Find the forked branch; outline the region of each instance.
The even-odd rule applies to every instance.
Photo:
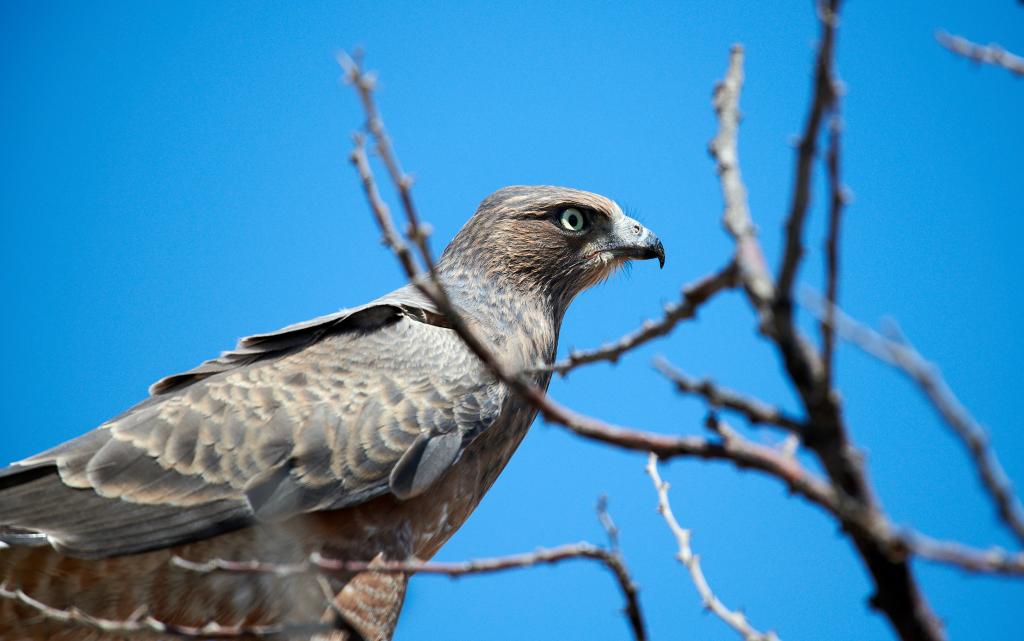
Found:
[[[837,95],[836,82],[834,78],[834,54],[839,5],[839,0],[818,3],[819,20],[822,26],[822,35],[819,43],[811,103],[803,133],[798,144],[795,171],[795,180],[789,213],[785,226],[785,237],[784,252],[779,271],[775,296],[775,306],[785,306],[791,304],[791,293],[803,252],[803,231],[810,202],[812,172],[822,123],[832,108]]]
[[[968,453],[984,488],[991,498],[1000,519],[1019,541],[1024,545],[1024,510],[990,442],[986,431],[959,400],[946,382],[939,368],[925,359],[894,325],[893,332],[899,339],[887,337],[851,317],[839,308],[809,293],[806,297],[808,309],[823,322],[830,322],[841,337],[867,353],[892,366],[912,380],[929,401],[935,410],[961,442]]]
[[[776,283],[770,305],[748,287],[748,296],[759,314],[761,332],[775,343],[788,379],[798,393],[806,414],[808,426],[803,441],[819,460],[829,479],[828,486],[840,500],[844,514],[856,517],[843,524],[858,523],[863,527],[846,529],[873,580],[875,593],[869,602],[885,615],[902,638],[938,641],[944,638],[940,623],[931,610],[905,557],[895,553],[886,518],[875,497],[867,476],[863,460],[850,440],[838,396],[830,387],[822,358],[803,334],[795,321],[792,302],[792,289],[803,253],[803,236],[810,203],[813,161],[816,155],[821,126],[837,97],[834,75],[834,57],[839,0],[818,3],[818,15],[821,28],[806,124],[798,146],[791,204],[784,231],[785,240]],[[716,105],[721,130],[730,126],[722,117],[737,111]],[[727,78],[735,73],[734,66],[739,63],[734,49]],[[748,235],[747,244],[757,241]]]

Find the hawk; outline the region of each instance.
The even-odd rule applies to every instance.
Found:
[[[211,560],[298,562],[313,553],[353,561],[429,559],[469,516],[511,457],[537,412],[504,385],[467,348],[433,304],[410,284],[367,304],[242,340],[234,350],[152,385],[149,398],[84,435],[0,470],[0,617],[0,639],[120,639],[86,617],[123,622],[150,618],[171,625],[296,625],[328,619],[338,628],[325,639],[389,640],[405,594],[408,575],[368,571],[331,575],[327,587],[316,576],[194,571],[174,562],[175,557],[199,563]],[[457,310],[503,362],[546,390],[551,375],[535,365],[554,360],[562,317],[573,298],[632,259],[665,258],[658,238],[603,196],[562,187],[519,186],[502,189],[486,198],[438,259],[437,274]],[[70,621],[56,621],[54,610],[81,613]]]

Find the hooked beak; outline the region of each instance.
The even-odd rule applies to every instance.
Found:
[[[665,260],[665,253],[663,245],[656,235],[638,222],[628,217],[624,217],[616,225],[615,232],[607,251],[616,256],[632,260],[644,260],[657,258],[659,262],[659,267],[663,268]]]

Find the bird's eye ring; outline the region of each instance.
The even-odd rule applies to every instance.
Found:
[[[585,227],[586,221],[584,214],[578,208],[567,208],[561,212],[560,219],[561,226],[568,231],[579,232]]]

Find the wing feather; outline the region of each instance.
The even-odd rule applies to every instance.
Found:
[[[259,522],[286,519],[305,512],[345,508],[390,492],[403,499],[421,493],[455,463],[469,442],[498,419],[505,397],[503,389],[445,325],[428,322],[436,312],[404,288],[369,305],[243,340],[235,351],[154,385],[152,397],[92,432],[0,471],[0,542],[23,544],[39,542],[34,533],[44,533],[53,545],[71,554],[93,557],[132,553],[188,542]]]

